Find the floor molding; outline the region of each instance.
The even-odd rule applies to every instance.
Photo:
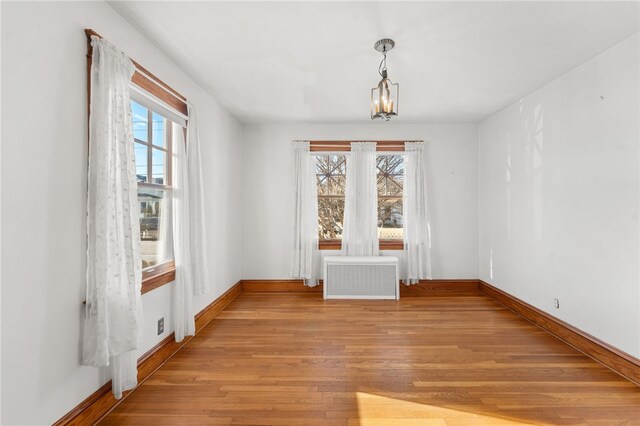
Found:
[[[433,280],[421,280],[419,284],[407,286],[401,284],[400,288],[402,297],[426,296],[440,292],[453,293],[461,292],[466,293],[478,292],[479,288],[479,281],[476,279],[437,279]],[[311,287],[305,286],[302,279],[253,279],[249,280],[242,280],[242,291],[247,293],[260,292],[323,292],[322,279],[319,286]]]
[[[510,310],[516,313],[542,329],[554,335],[564,342],[629,380],[640,387],[640,359],[636,358],[569,324],[483,281],[479,280],[479,288],[482,293],[492,298]]]
[[[115,399],[111,392],[111,380],[83,401],[63,417],[53,424],[54,426],[71,425],[85,426],[97,423],[127,397],[134,390],[125,392],[120,400]],[[142,356],[138,361],[138,386],[142,383],[184,346],[192,337],[188,337],[180,342],[175,342],[175,337],[173,332]],[[196,328],[196,335],[230,303],[242,293],[241,280],[197,314],[195,318]]]
[[[249,279],[241,281],[242,291],[250,293],[257,292],[323,292],[322,282],[318,285],[314,287],[305,286],[302,279]]]
[[[408,286],[400,284],[400,293],[401,297],[418,297],[434,295],[450,295],[462,293],[479,293],[479,281],[476,279],[433,279],[429,280],[420,280],[419,283]]]

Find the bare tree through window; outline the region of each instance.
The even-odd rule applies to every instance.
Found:
[[[319,237],[322,240],[327,240],[340,239],[342,236],[345,200],[346,170],[346,155],[330,154],[328,155],[318,155],[316,158],[316,171],[318,199]]]
[[[403,205],[404,159],[403,155],[377,155],[377,162],[378,211],[378,232],[380,240],[399,240],[403,239]]]
[[[319,240],[338,240],[342,238],[345,202],[346,172],[347,163],[345,154],[325,154],[316,156],[316,174],[318,201]],[[378,196],[378,231],[380,240],[403,240],[403,203],[402,199],[404,178],[404,157],[400,155],[385,155],[378,155],[376,165]]]

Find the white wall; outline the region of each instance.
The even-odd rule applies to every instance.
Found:
[[[636,357],[640,356],[639,199],[639,40],[636,34],[554,81],[482,122],[479,131],[480,197],[480,278]],[[553,298],[560,300],[560,310],[553,307]]]
[[[365,139],[410,140],[420,139],[425,141],[427,160],[433,231],[433,278],[478,278],[477,254],[477,124],[406,124],[374,122],[365,124],[296,124],[244,125],[243,132],[244,183],[243,188],[243,279],[278,279],[289,278],[292,235],[293,169],[292,140],[298,139],[313,140],[361,140]],[[383,253],[402,257],[402,251],[390,251]]]
[[[108,380],[107,373],[94,368],[80,366],[80,326],[84,296],[87,139],[86,80],[86,40],[83,29],[92,28],[193,101],[199,109],[209,230],[208,239],[213,291],[195,300],[196,309],[200,310],[241,278],[241,223],[235,219],[241,207],[241,127],[237,121],[104,2],[60,2],[2,2],[2,201],[2,408],[2,424],[50,424],[66,413]],[[145,315],[145,336],[141,353],[147,350],[171,332],[171,285],[143,295]],[[155,336],[156,320],[165,316],[165,335]]]

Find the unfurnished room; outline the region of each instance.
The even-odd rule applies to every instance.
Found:
[[[640,1],[39,1],[0,1],[1,58],[0,235],[0,423],[4,425],[334,425],[349,426],[640,425]]]

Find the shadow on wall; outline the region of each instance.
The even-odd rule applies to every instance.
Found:
[[[506,203],[507,219],[505,224],[507,237],[507,242],[512,240],[513,221],[516,216],[513,209],[518,208],[525,209],[525,223],[515,224],[517,229],[532,230],[534,242],[542,242],[543,191],[543,109],[540,103],[532,107],[528,106],[527,101],[523,99],[520,103],[520,128],[515,131],[509,130],[507,134],[507,144],[505,158]],[[532,194],[525,199],[514,200],[514,194]],[[524,170],[519,175],[516,170]]]
[[[508,241],[516,254],[516,247],[523,243],[543,243],[543,230],[544,208],[543,198],[544,170],[544,111],[542,103],[522,99],[519,103],[519,124],[508,129],[505,135],[506,145],[504,149],[504,205],[506,214],[504,220],[503,230]],[[499,253],[494,253],[494,248],[489,248],[489,273],[490,279],[494,279],[495,272],[500,270],[500,265],[494,265],[494,256],[500,258]]]
[[[424,149],[425,161],[424,168],[426,175],[427,203],[429,215],[429,231],[430,235],[432,252],[431,255],[431,262],[432,276],[436,276],[432,271],[441,271],[442,266],[440,261],[441,255],[433,249],[436,247],[441,247],[436,243],[438,237],[437,232],[433,232],[437,227],[433,224],[437,223],[437,211],[436,206],[433,200],[435,200],[435,189],[433,183],[433,176],[431,164],[431,142],[427,140],[424,140]]]

